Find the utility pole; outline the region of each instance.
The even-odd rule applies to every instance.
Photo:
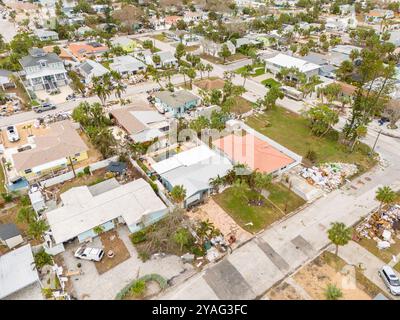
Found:
[[[71,158],[69,155],[68,159],[69,157],[69,161],[73,172],[75,178],[76,178],[76,174],[75,169]]]
[[[381,131],[379,131],[373,146],[371,153],[373,153],[375,149],[377,142],[382,132],[382,129],[379,130]]]

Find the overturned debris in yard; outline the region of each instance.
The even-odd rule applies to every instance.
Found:
[[[358,168],[355,164],[337,163],[328,163],[320,165],[319,167],[314,166],[310,168],[303,168],[300,173],[301,176],[306,179],[309,184],[317,186],[325,191],[329,192],[338,188],[343,184],[346,179],[354,175],[358,172]]]

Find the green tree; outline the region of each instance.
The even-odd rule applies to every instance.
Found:
[[[177,58],[179,65],[181,61],[181,58],[185,56],[186,54],[186,50],[184,45],[180,42],[177,46],[176,49],[175,54],[176,60]]]
[[[210,78],[210,72],[212,72],[214,67],[210,64],[206,64],[205,69],[205,70],[208,74],[208,78]]]
[[[189,232],[186,228],[180,228],[174,233],[173,238],[173,239],[176,243],[180,245],[180,250],[182,251],[184,246],[188,244],[190,242],[191,236]]]
[[[177,204],[182,204],[186,197],[186,190],[183,185],[177,185],[173,187],[170,193],[172,200]]]
[[[188,70],[187,68],[187,72],[186,75],[188,76],[190,83],[189,81],[190,85],[190,89],[192,89],[192,85],[193,81],[196,77],[196,70],[193,68],[189,68]]]
[[[280,88],[276,86],[272,86],[268,91],[262,100],[260,101],[262,106],[267,110],[269,110],[275,107],[276,105],[276,101],[279,99],[283,99],[284,97],[284,95]]]
[[[108,73],[98,77],[93,77],[92,80],[92,87],[91,91],[92,93],[97,95],[100,100],[104,108],[106,105],[107,98],[109,98],[112,92],[111,75]]]
[[[227,58],[231,56],[232,55],[231,52],[228,47],[227,44],[223,44],[220,51],[218,52],[219,58],[220,56],[223,60],[223,63],[225,63]]]
[[[217,177],[211,178],[210,177],[209,183],[213,190],[215,190],[216,193],[220,193],[219,192],[220,187],[224,184],[224,179],[219,175],[215,176]]]
[[[254,179],[254,186],[257,191],[259,195],[259,199],[261,199],[261,194],[262,190],[267,188],[267,187],[271,185],[272,180],[272,176],[269,174],[264,173],[256,171],[254,174],[253,181]]]
[[[34,259],[36,267],[40,269],[46,265],[53,265],[53,260],[51,256],[47,253],[46,253],[44,249],[41,249],[41,250],[34,254]]]
[[[386,205],[393,203],[396,198],[396,192],[392,190],[389,186],[382,186],[384,187],[379,187],[376,192],[376,200],[378,200],[380,202],[379,211],[381,211],[384,204],[388,204]]]
[[[54,53],[58,55],[62,54],[61,53],[61,50],[59,46],[54,46],[52,50],[53,52]]]
[[[49,227],[46,222],[45,220],[37,220],[30,223],[29,223],[27,231],[27,234],[37,240],[40,240],[45,231],[47,231]]]
[[[21,222],[29,224],[35,221],[37,216],[35,212],[31,206],[27,206],[20,208],[17,214],[17,216],[16,218],[18,222],[23,223]]]
[[[202,130],[207,128],[210,127],[210,122],[207,118],[203,116],[200,116],[195,119],[191,121],[189,125],[190,129],[194,130],[198,135]]]
[[[323,137],[334,125],[338,123],[339,117],[337,113],[329,108],[328,106],[324,105],[318,105],[320,106],[313,107],[309,110],[308,110],[306,114],[308,118],[310,123],[311,130],[315,135]]]
[[[328,237],[330,241],[336,246],[335,252],[336,257],[338,254],[338,250],[339,246],[343,246],[347,244],[351,239],[352,235],[352,228],[347,228],[345,224],[340,222],[333,222],[335,223],[331,223],[331,227],[328,231]]]

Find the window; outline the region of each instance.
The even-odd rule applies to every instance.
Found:
[[[30,169],[26,169],[24,172],[27,174],[31,173],[33,171]]]
[[[47,62],[45,61],[39,61],[41,67],[46,67],[47,66]]]

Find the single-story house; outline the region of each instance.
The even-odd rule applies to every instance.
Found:
[[[90,42],[88,43],[73,43],[69,44],[68,49],[74,56],[78,61],[83,61],[87,59],[88,58],[96,58],[94,59],[101,57],[103,53],[107,52],[109,49],[107,46],[97,42]]]
[[[228,41],[223,44],[217,43],[204,38],[200,40],[202,51],[206,54],[216,57],[218,57],[219,52],[222,50],[222,46],[225,44],[227,45],[228,49],[232,55],[236,53],[236,46],[230,41]]]
[[[10,77],[10,76],[14,73],[8,70],[0,69],[0,85],[4,91],[5,90],[8,88],[15,88],[16,86],[14,82],[12,81]]]
[[[89,33],[91,33],[95,30],[87,26],[81,26],[83,27],[79,27],[75,32],[76,35],[82,37],[88,34]]]
[[[170,192],[174,186],[182,185],[186,191],[186,198],[183,205],[187,207],[203,200],[209,193],[211,188],[210,183],[210,179],[219,176],[224,176],[233,166],[230,160],[205,145],[201,145],[176,154],[171,157],[153,164],[152,167],[159,176],[161,181]]]
[[[382,9],[374,9],[365,14],[365,22],[370,23],[379,23],[384,19],[393,19],[394,17],[394,13],[392,10]]]
[[[93,77],[99,77],[105,74],[110,72],[108,69],[101,64],[95,61],[88,59],[87,60],[77,66],[77,69],[79,72],[84,78],[84,82],[87,84],[91,82]]]
[[[24,246],[0,256],[0,300],[9,297],[14,294],[33,284],[39,284],[39,277],[34,263],[34,259],[30,244]]]
[[[50,30],[40,29],[36,29],[34,32],[35,36],[36,36],[42,41],[54,41],[59,40],[59,37],[57,32]]]
[[[250,169],[269,174],[278,174],[287,170],[297,164],[295,160],[286,153],[283,152],[284,148],[279,148],[277,143],[273,144],[264,137],[264,139],[248,132],[245,134],[241,131],[237,134],[233,133],[219,139],[213,141],[213,145],[216,147],[235,163],[246,164]]]
[[[136,41],[127,37],[121,36],[122,37],[118,37],[111,39],[111,44],[115,47],[120,47],[125,51],[129,53],[133,52],[139,45],[138,44]]]
[[[149,108],[139,108],[135,107],[127,107],[115,109],[110,112],[110,117],[115,120],[118,125],[119,125],[129,134],[133,141],[138,142],[144,142],[154,140],[152,139],[165,137],[169,129],[169,123],[166,118],[157,112]]]
[[[20,232],[15,224],[11,223],[6,223],[8,224],[0,224],[0,244],[5,245],[9,248],[11,249],[22,243],[24,241],[22,237]]]
[[[119,223],[125,223],[131,232],[136,232],[160,219],[168,213],[168,208],[155,193],[150,185],[142,178],[120,185],[116,179],[113,178],[91,186],[82,186],[72,188],[60,195],[63,206],[45,213],[50,228],[52,238],[55,244],[60,244],[77,237],[80,242],[84,241],[97,236],[95,228],[101,226],[104,231],[111,230]]]
[[[34,143],[30,145],[31,148],[11,155],[13,166],[18,176],[24,177],[28,180],[33,180],[45,175],[68,167],[72,161],[73,164],[88,159],[87,152],[89,149],[76,130],[79,125],[69,120],[65,120],[59,122],[51,123],[46,134],[42,136],[37,136],[33,137]]]
[[[244,38],[240,38],[236,39],[235,47],[238,48],[239,48],[245,45],[250,46],[256,46],[261,44],[261,42],[247,37],[242,37]]]
[[[128,75],[135,74],[140,71],[142,71],[146,69],[146,65],[144,63],[137,59],[131,56],[127,55],[123,56],[114,57],[112,63],[110,63],[110,69],[114,71],[116,71],[122,75]]]
[[[188,110],[197,107],[200,103],[201,99],[197,96],[190,92],[185,90],[181,90],[173,92],[167,91],[162,91],[154,93],[155,100],[155,104],[157,105],[166,112],[171,114],[175,117],[179,117]]]
[[[178,61],[172,52],[168,51],[161,51],[151,54],[146,54],[144,55],[146,64],[149,65],[153,66],[157,68],[164,68],[175,67],[178,65]],[[155,62],[154,64],[153,56],[156,55],[160,57],[160,62],[156,64]]]
[[[265,59],[266,64],[264,69],[269,70],[274,74],[278,74],[283,68],[296,68],[303,73],[308,77],[319,74],[319,70],[321,66],[307,61],[302,59],[291,56],[284,54],[280,53],[275,56],[271,58]]]

